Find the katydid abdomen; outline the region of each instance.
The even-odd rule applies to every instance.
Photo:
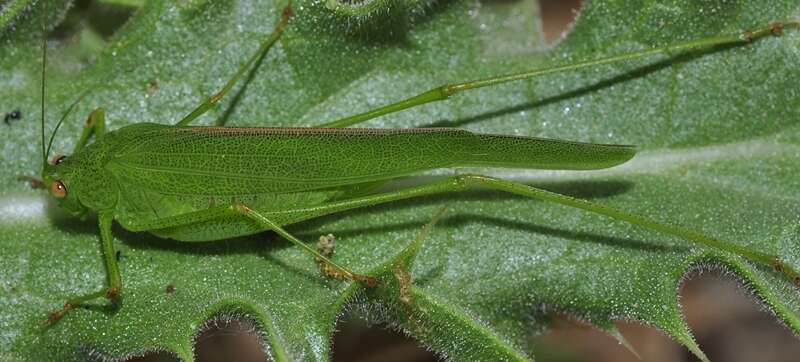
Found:
[[[257,233],[263,230],[250,221],[227,213],[225,208],[235,203],[242,203],[269,214],[276,223],[286,224],[306,219],[303,215],[281,214],[288,204],[294,207],[312,207],[326,201],[335,193],[348,186],[390,179],[432,169],[465,166],[478,166],[553,169],[596,169],[614,166],[630,159],[635,152],[631,146],[605,145],[526,137],[475,134],[461,129],[432,128],[424,129],[362,129],[177,127],[152,124],[136,124],[108,134],[102,142],[114,152],[107,157],[105,168],[121,186],[117,213],[119,222],[130,230],[147,230],[164,237],[188,241],[214,240]],[[190,223],[176,223],[172,217],[209,209],[219,208],[221,213],[211,220],[205,212],[202,220],[192,219]]]

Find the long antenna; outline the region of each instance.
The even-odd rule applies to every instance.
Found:
[[[68,107],[67,109],[62,115],[51,134],[46,148],[44,152],[44,156],[45,162],[49,156],[54,139],[54,138],[63,122],[65,121],[68,116],[80,101],[88,94],[88,89],[79,95]]]
[[[47,158],[45,147],[45,133],[44,129],[45,121],[45,91],[46,71],[47,55],[46,32],[46,16],[47,8],[46,1],[42,1],[42,13],[41,17],[42,29],[42,40],[41,44],[42,52],[41,86],[41,116],[40,125],[41,135],[42,167],[43,171],[47,163],[46,156]]]

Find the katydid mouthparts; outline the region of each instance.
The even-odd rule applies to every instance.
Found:
[[[338,264],[286,231],[283,226],[326,215],[399,200],[479,188],[486,188],[585,210],[677,237],[763,265],[771,266],[800,286],[799,274],[777,256],[691,230],[576,198],[519,183],[482,175],[458,175],[418,186],[341,198],[354,189],[433,169],[468,166],[536,169],[589,170],[609,168],[626,162],[635,155],[635,147],[516,136],[481,134],[450,128],[398,129],[345,128],[374,118],[431,102],[445,100],[458,92],[587,67],[728,44],[743,44],[771,34],[779,35],[785,27],[798,28],[798,22],[777,23],[741,33],[705,38],[621,55],[438,87],[393,104],[312,128],[250,128],[189,126],[191,122],[215,106],[242,76],[280,39],[292,16],[291,3],[285,9],[274,31],[216,94],[212,95],[175,125],[139,123],[106,132],[103,109],[92,111],[71,156],[56,156],[50,164],[47,160],[56,132],[73,107],[67,110],[45,143],[44,118],[44,80],[42,87],[41,147],[42,153],[41,187],[47,189],[62,208],[75,215],[97,215],[108,283],[97,291],[68,299],[63,307],[49,314],[48,323],[54,323],[81,303],[100,298],[115,299],[122,295],[122,280],[113,245],[112,222],[128,230],[186,242],[217,240],[272,231],[309,252],[340,277],[375,287],[375,277],[359,274]],[[46,48],[43,44],[42,78],[46,64]]]

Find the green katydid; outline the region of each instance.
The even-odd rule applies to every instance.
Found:
[[[96,292],[71,298],[47,319],[52,324],[80,303],[100,298],[115,299],[121,297],[122,280],[115,256],[111,226],[114,221],[132,232],[144,232],[179,241],[209,241],[273,231],[321,260],[326,274],[375,286],[376,279],[341,266],[284,230],[283,226],[333,213],[405,199],[481,187],[552,202],[597,213],[734,254],[759,264],[770,265],[800,286],[800,275],[778,257],[694,231],[519,183],[481,175],[458,175],[423,185],[379,193],[361,193],[348,199],[340,197],[366,184],[378,183],[430,169],[470,166],[578,170],[604,169],[626,162],[636,154],[633,146],[596,144],[518,136],[475,134],[464,130],[447,128],[405,129],[362,129],[344,128],[378,117],[431,102],[445,100],[458,92],[582,68],[693,49],[748,42],[772,34],[778,35],[785,27],[799,28],[800,22],[777,23],[741,33],[695,40],[621,55],[438,87],[411,98],[313,128],[241,128],[188,126],[215,105],[280,38],[292,15],[291,4],[287,5],[276,28],[219,92],[208,98],[174,126],[141,123],[106,132],[102,108],[92,112],[71,156],[58,156],[49,164],[47,160],[56,132],[72,108],[67,110],[46,143],[43,111],[41,120],[42,184],[63,208],[76,215],[97,213],[108,284]]]

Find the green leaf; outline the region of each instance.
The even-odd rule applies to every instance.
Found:
[[[0,359],[82,360],[88,353],[118,358],[163,349],[191,361],[193,337],[206,320],[221,315],[247,317],[263,331],[264,345],[275,360],[328,360],[334,324],[346,312],[403,329],[438,353],[459,360],[522,360],[534,358],[532,338],[548,329],[548,312],[559,311],[609,330],[611,320],[636,320],[658,328],[701,355],[681,314],[676,291],[685,274],[697,268],[723,268],[737,276],[793,333],[800,333],[800,292],[780,274],[732,255],[574,209],[487,191],[428,197],[342,213],[291,226],[289,230],[308,242],[331,232],[339,239],[334,260],[358,271],[378,274],[386,287],[371,289],[322,277],[311,256],[270,234],[202,244],[180,243],[114,228],[124,284],[122,307],[115,311],[100,301],[72,312],[48,330],[39,326],[68,297],[97,290],[105,281],[95,220],[79,221],[60,214],[46,195],[15,179],[19,174],[36,175],[39,169],[39,46],[37,28],[42,10],[26,1],[4,2],[0,18],[0,114],[19,108],[24,118],[1,127],[0,197]],[[627,165],[599,172],[564,172],[471,170],[531,184],[705,232],[781,258],[800,269],[800,163],[800,93],[800,31],[747,44],[599,67],[480,90],[368,122],[369,127],[459,126],[475,131],[638,145],[641,153]],[[685,40],[733,33],[783,19],[797,19],[800,9],[795,1],[594,1],[585,6],[570,36],[551,50],[538,43],[532,2],[406,1],[367,0],[365,4],[334,0],[299,2],[287,32],[249,80],[199,122],[209,124],[224,118],[232,126],[309,126],[396,101],[441,84],[644,49]],[[91,64],[70,55],[70,40],[49,40],[46,118],[50,129],[79,92],[90,91],[60,130],[53,147],[57,153],[71,151],[87,114],[96,107],[105,107],[109,130],[137,122],[174,123],[221,86],[271,31],[284,4],[270,1],[152,1],[148,1]],[[427,235],[414,258],[408,249],[422,228],[443,205],[449,211]],[[408,263],[412,285],[403,295],[397,277]],[[62,2],[48,2],[50,25],[66,8]],[[452,171],[437,171],[402,182],[421,183]]]

